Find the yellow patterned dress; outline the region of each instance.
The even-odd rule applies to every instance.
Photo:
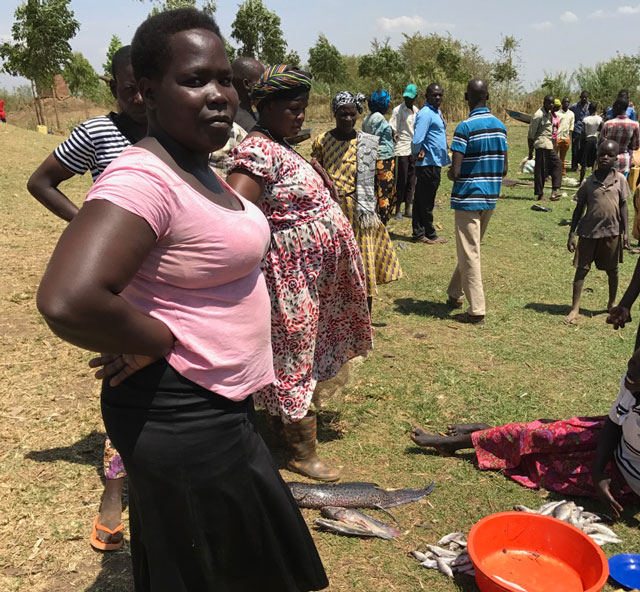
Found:
[[[376,286],[400,279],[403,274],[389,235],[382,221],[376,228],[364,229],[358,226],[356,216],[357,137],[351,140],[337,140],[329,131],[318,137],[313,144],[311,153],[326,170],[331,177],[340,197],[342,210],[352,225],[355,237],[361,252],[365,270],[367,293],[369,297],[377,293]]]

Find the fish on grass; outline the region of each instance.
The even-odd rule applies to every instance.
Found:
[[[331,532],[350,536],[369,537],[376,537],[388,540],[396,537],[400,535],[400,529],[380,521],[356,509],[351,508],[333,507],[328,506],[321,509],[322,518],[318,518],[314,522],[317,526],[324,530]]]
[[[431,493],[435,487],[433,482],[424,488],[418,489],[405,489],[387,490],[380,488],[376,483],[360,482],[348,482],[336,484],[312,484],[297,482],[288,482],[295,501],[299,507],[316,509],[326,507],[386,509],[408,503],[418,501]]]
[[[544,504],[539,509],[532,509],[525,506],[519,505],[514,506],[514,510],[525,512],[550,516],[568,523],[578,528],[584,532],[589,536],[600,546],[607,544],[618,544],[622,542],[613,530],[602,524],[602,517],[597,514],[591,512],[585,511],[582,506],[578,506],[572,501],[561,500]]]

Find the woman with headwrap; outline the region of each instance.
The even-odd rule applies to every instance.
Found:
[[[377,284],[383,284],[402,278],[402,272],[386,228],[376,213],[375,176],[379,138],[368,133],[358,132],[354,129],[358,113],[362,113],[362,103],[366,97],[360,93],[356,96],[349,92],[344,91],[337,94],[331,104],[336,123],[335,128],[321,135],[314,141],[311,154],[327,172],[331,178],[340,200],[341,207],[351,224],[362,255],[366,276],[369,311],[371,311],[372,297],[376,290]]]
[[[287,143],[286,138],[295,136],[301,129],[308,101],[311,76],[287,65],[276,65],[266,70],[253,92],[259,116],[258,122],[246,139],[231,154],[229,184],[246,198],[258,205],[267,217],[272,231],[270,246],[264,262],[264,272],[271,297],[271,330],[276,381],[256,394],[255,399],[283,421],[283,431],[292,455],[287,468],[318,480],[335,482],[340,474],[317,457],[316,449],[316,415],[309,410],[316,383],[333,378],[348,360],[366,353],[371,347],[371,329],[366,300],[366,284],[362,260],[349,222],[331,196],[325,171],[319,172]]]
[[[376,168],[376,192],[378,203],[378,212],[382,223],[386,225],[393,211],[395,205],[396,195],[395,172],[395,151],[393,135],[393,130],[383,115],[388,111],[390,102],[390,94],[385,90],[379,90],[372,93],[368,101],[370,113],[364,120],[362,126],[362,131],[377,136],[379,140]]]

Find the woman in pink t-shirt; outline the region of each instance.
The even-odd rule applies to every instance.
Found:
[[[270,301],[260,264],[269,246],[269,226],[259,209],[224,185],[208,166],[208,154],[226,144],[237,107],[237,95],[231,83],[232,74],[216,22],[194,9],[182,9],[153,16],[139,27],[132,42],[132,63],[149,120],[149,136],[126,151],[106,169],[59,241],[38,291],[38,307],[54,332],[67,341],[93,351],[109,352],[92,361],[103,381],[102,410],[107,432],[120,453],[129,477],[130,526],[134,581],[136,592],[183,592],[267,590],[293,592],[322,589],[329,584],[307,527],[255,427],[251,394],[274,381],[270,333]]]

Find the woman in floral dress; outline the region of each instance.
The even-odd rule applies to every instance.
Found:
[[[317,480],[332,481],[339,479],[338,472],[319,459],[316,452],[316,416],[309,408],[316,383],[333,378],[348,360],[366,353],[371,347],[371,329],[366,300],[366,281],[361,257],[349,222],[331,196],[326,173],[317,170],[294,150],[284,139],[296,135],[301,130],[309,95],[310,75],[283,64],[267,69],[253,92],[260,118],[256,127],[231,154],[232,160],[228,182],[237,191],[260,207],[268,219],[272,233],[270,249],[265,259],[264,272],[271,297],[271,326],[276,382],[256,393],[255,400],[266,407],[270,414],[281,418],[285,436],[292,455],[287,467]]]
[[[377,292],[377,285],[389,283],[402,277],[402,271],[387,230],[376,213],[375,194],[375,173],[378,137],[355,130],[357,114],[362,112],[362,103],[364,96],[360,94],[356,96],[347,91],[342,91],[332,100],[332,109],[336,122],[335,128],[321,135],[314,141],[311,154],[328,173],[339,197],[342,209],[351,224],[362,255],[366,276],[369,309],[371,313],[373,295]]]

